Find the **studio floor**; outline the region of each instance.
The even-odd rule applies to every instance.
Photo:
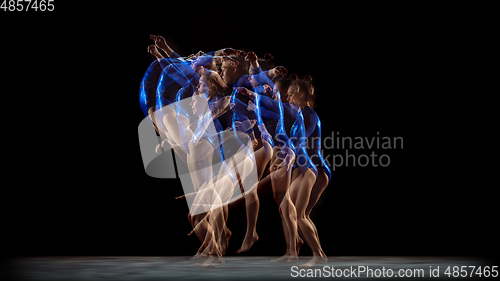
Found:
[[[469,276],[472,266],[476,267],[494,266],[489,262],[483,259],[471,257],[391,257],[387,256],[379,257],[372,256],[368,257],[351,256],[345,257],[328,256],[328,262],[316,266],[311,270],[302,270],[298,265],[306,263],[311,257],[300,257],[298,262],[291,263],[281,262],[270,262],[275,257],[253,256],[237,257],[233,256],[225,257],[225,263],[214,267],[205,268],[199,266],[200,260],[193,261],[190,257],[72,257],[23,257],[11,258],[5,265],[2,273],[18,280],[116,280],[250,280],[282,280],[302,278],[325,279],[333,278],[338,279],[348,279],[352,278],[360,280],[372,279],[385,280],[394,278],[399,279],[417,279],[421,280],[436,279],[456,279],[451,276],[447,276],[445,272],[449,266],[451,274],[454,266],[465,266],[468,271],[466,280],[477,279],[475,275]],[[382,274],[382,268],[389,274],[389,268],[393,273],[392,278],[380,276],[368,276],[364,273],[358,272],[361,267],[373,270],[373,275]],[[414,269],[421,270],[421,276],[397,276],[401,268],[403,273],[410,275],[416,274]],[[349,272],[353,269],[357,269],[353,275]],[[493,281],[493,277],[487,278],[480,278]],[[431,277],[431,270],[434,277]]]

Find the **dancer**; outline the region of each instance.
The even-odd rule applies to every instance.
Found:
[[[232,98],[233,102],[232,111],[241,116],[257,120],[257,126],[262,145],[255,152],[255,157],[257,168],[258,178],[260,179],[265,171],[265,167],[272,157],[273,149],[274,144],[272,140],[274,136],[274,129],[272,136],[268,131],[262,117],[258,111],[256,113],[248,111],[248,105],[243,102],[234,94]],[[250,193],[246,193],[245,200],[247,216],[247,231],[242,245],[236,253],[242,253],[248,251],[251,247],[259,238],[256,231],[256,224],[258,215],[259,205],[260,205],[257,192],[257,187]],[[286,74],[286,69],[280,66],[265,72],[265,77],[259,77],[255,75],[243,76],[251,82],[253,89],[261,87],[260,83],[264,84],[276,76]],[[262,72],[255,52],[249,52],[244,60],[249,61],[251,73],[259,74]],[[279,114],[275,114],[275,118],[279,120]],[[239,91],[247,88],[237,87]]]
[[[241,120],[233,120],[233,124],[245,124],[245,120],[239,121]],[[183,100],[183,94],[179,95],[178,93],[176,100],[177,101]],[[251,237],[250,242],[251,244],[257,240],[252,237],[255,237],[255,235],[251,236],[247,236],[247,237]],[[258,158],[263,158],[258,156],[261,154],[263,153],[258,152],[254,155]],[[202,221],[194,219],[194,224],[198,224]],[[180,93],[185,93],[186,91],[185,89],[180,89],[182,90],[178,92]],[[246,198],[248,199],[247,202],[252,202],[254,201],[250,199],[252,198]],[[178,78],[174,80],[178,81],[180,79]],[[168,116],[165,116],[164,119],[167,118],[168,120]],[[239,176],[240,174],[238,173],[235,175]],[[201,183],[199,180],[198,185]],[[248,221],[251,223],[251,220]],[[187,92],[189,93],[189,89]],[[169,122],[167,121],[165,120],[165,122]],[[181,136],[183,135],[185,134],[181,134]],[[259,165],[257,166],[261,166],[263,165]],[[223,66],[228,66],[226,65],[225,65]],[[180,127],[185,127],[183,126],[182,126]],[[248,127],[251,128],[251,126]],[[252,189],[251,189],[249,190],[254,190]],[[250,196],[249,196],[247,197],[252,197]],[[248,241],[248,240],[249,239],[245,240]],[[267,161],[269,160],[268,158]],[[192,219],[191,221],[193,221]],[[205,243],[204,245],[206,245]],[[182,79],[182,76],[181,77]],[[182,140],[181,141],[182,143]],[[226,207],[227,209],[227,206]],[[227,216],[226,217],[227,219]],[[258,240],[258,237],[257,238]],[[253,242],[252,241],[253,239]],[[245,245],[245,242],[244,243]]]
[[[214,174],[212,178],[201,186],[199,190],[195,193],[195,197],[190,210],[191,215],[208,214],[194,227],[193,231],[196,232],[207,230],[205,238],[202,246],[206,249],[200,255],[208,254],[210,258],[201,264],[203,266],[211,266],[222,261],[221,255],[223,254],[219,249],[221,245],[222,234],[225,229],[225,219],[223,207],[229,203],[233,195],[239,187],[239,180],[243,186],[247,185],[256,185],[257,180],[256,176],[252,176],[252,171],[255,175],[255,166],[249,138],[244,133],[238,132],[237,138],[231,131],[226,131],[223,136],[224,140],[224,159],[226,160],[221,163],[219,171]],[[203,104],[197,96],[193,101],[193,109],[197,115],[200,111],[199,106]],[[214,256],[219,256],[219,260],[214,260]],[[246,145],[241,142],[242,139]]]
[[[279,205],[280,214],[284,223],[284,231],[287,238],[287,261],[298,261],[296,245],[297,237],[296,212],[295,208],[291,200],[289,192],[291,169],[296,154],[306,160],[301,167],[304,166],[301,170],[304,174],[309,173],[308,170],[315,170],[305,151],[304,137],[305,133],[304,130],[303,117],[297,107],[288,104],[284,107],[281,102],[277,102],[266,96],[262,96],[241,87],[240,91],[256,101],[255,106],[256,111],[269,118],[275,118],[275,113],[279,113],[280,119],[277,128],[276,136],[280,145],[280,149],[277,155],[282,161],[273,173],[271,177],[273,192],[276,201]],[[271,80],[267,83],[275,88]],[[280,94],[276,93],[275,97],[280,98]]]
[[[212,162],[212,157],[214,149],[209,146],[209,143],[213,145],[216,141],[210,141],[210,138],[197,142],[196,145],[189,141],[197,133],[192,130],[186,129],[189,125],[189,117],[182,106],[176,106],[175,111],[170,107],[162,107],[161,104],[157,106],[158,110],[152,116],[156,117],[155,120],[163,120],[164,135],[176,152],[188,165],[195,189],[207,183],[212,174],[210,169]],[[218,75],[212,75],[213,73],[203,68],[201,64],[195,56],[193,64],[189,65],[187,61],[180,59],[178,55],[170,48],[166,44],[162,37],[153,37],[157,43],[160,42],[163,50],[170,56],[177,60],[170,60],[168,66],[164,68],[158,88],[158,92],[162,91],[170,85],[161,82],[165,82],[169,78],[182,86],[176,96],[176,101],[180,100],[181,96],[189,97],[194,91],[194,87],[197,87],[198,93],[210,92],[208,96],[212,99],[214,98],[213,91],[209,90],[214,88],[213,82],[208,89],[203,78],[198,78],[197,72],[206,78],[213,76],[216,81]],[[194,217],[189,217],[190,221],[194,227],[199,224],[203,226],[197,228],[202,230],[197,232],[197,235],[202,242],[210,238],[210,232],[205,231],[210,227],[203,220],[205,214],[200,215],[196,213]],[[217,99],[211,102],[212,110],[227,108],[228,100]],[[201,119],[197,122],[202,128],[214,120],[211,117],[210,120],[205,120],[204,124],[200,124]],[[220,101],[227,106],[214,106],[215,103]],[[218,247],[212,247],[211,255],[215,251],[219,251]],[[204,243],[199,253],[206,248],[206,243]],[[203,165],[204,169],[197,169],[197,165]],[[163,58],[157,52],[156,54],[158,59]],[[192,83],[195,78],[199,83]],[[222,114],[214,114],[214,118]],[[204,129],[198,131],[205,134]],[[223,84],[219,78],[218,84]],[[220,246],[220,239],[217,241]],[[210,76],[205,74],[210,72]],[[193,101],[199,100],[194,98]],[[192,67],[196,68],[196,72]],[[197,108],[193,106],[193,110]],[[175,120],[179,121],[171,123]]]
[[[302,266],[308,267],[318,263],[326,261],[326,257],[321,248],[316,228],[309,216],[312,209],[329,182],[331,175],[330,169],[326,164],[321,154],[321,129],[319,119],[317,115],[312,109],[314,105],[314,89],[312,85],[310,75],[304,79],[292,81],[290,88],[289,86],[287,99],[290,103],[299,107],[304,118],[307,141],[307,154],[315,167],[322,167],[318,174],[316,169],[310,169],[311,162],[307,161],[301,161],[301,156],[297,157],[297,163],[294,167],[290,189],[292,200],[295,205],[297,212],[297,222],[302,235],[313,251],[314,256],[312,260]],[[286,260],[289,252],[282,258],[277,261]],[[279,160],[273,163],[273,167],[279,163]],[[316,176],[311,175],[316,171]],[[269,102],[264,104],[269,106]],[[298,245],[302,244],[299,240]]]
[[[321,247],[317,230],[309,215],[311,211],[329,182],[331,177],[331,171],[322,156],[321,149],[321,123],[316,113],[313,109],[315,95],[311,76],[306,76],[305,78],[293,81],[288,92],[288,102],[295,104],[300,107],[304,119],[307,141],[307,153],[317,170],[317,174],[315,178],[305,175],[296,169],[293,171],[290,189],[292,200],[295,205],[297,212],[297,223],[302,236],[313,251],[314,257],[307,263],[301,266],[310,267],[317,263],[327,262],[327,258]],[[298,161],[299,166],[301,161]]]
[[[287,79],[275,80],[276,76],[287,74],[285,68],[278,66],[263,72],[256,54],[228,48],[208,53],[201,52],[182,58],[168,46],[163,37],[151,35],[156,44],[149,46],[148,51],[157,58],[150,66],[141,83],[140,101],[143,112],[149,117],[158,133],[165,139],[157,149],[167,142],[188,167],[185,174],[190,177],[192,192],[185,191],[185,195],[177,198],[187,198],[190,209],[188,218],[193,228],[190,234],[194,233],[202,243],[195,257],[208,257],[200,266],[211,266],[222,263],[231,232],[227,228],[228,204],[244,197],[247,214],[247,232],[238,253],[247,252],[259,238],[256,231],[259,204],[257,188],[271,182],[274,198],[278,204],[288,249],[284,256],[278,260],[297,261],[299,248],[303,242],[298,231],[312,250],[314,257],[305,266],[311,266],[327,259],[320,246],[317,230],[309,215],[331,178],[331,173],[320,152],[321,124],[314,110],[314,89],[310,80],[306,78],[293,82]],[[269,175],[259,182],[269,162]],[[160,53],[159,49],[167,53],[167,59]],[[284,96],[289,103],[283,105]]]

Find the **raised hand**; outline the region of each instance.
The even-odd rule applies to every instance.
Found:
[[[288,70],[283,66],[282,66],[279,65],[274,68],[275,69],[274,73],[277,75],[284,76],[288,73]]]
[[[150,35],[150,39],[154,40],[156,45],[157,46],[161,49],[165,49],[169,47],[168,46],[164,38],[161,36],[154,35]]]
[[[252,51],[251,51],[246,55],[245,60],[248,61],[250,64],[252,69],[257,70],[255,69],[259,69],[259,63],[257,61],[257,55]]]
[[[158,59],[163,58],[163,57],[159,52],[157,49],[156,45],[149,45],[147,50],[149,50],[147,51]]]
[[[276,67],[272,69],[272,70],[274,74],[274,76],[286,76],[287,72],[288,72],[286,68],[282,66],[276,66]]]
[[[255,53],[252,51],[251,51],[246,55],[245,60],[251,63],[257,61],[257,57]]]
[[[204,52],[200,50],[197,54],[192,54],[185,58],[187,60],[195,58],[200,56],[206,53],[204,53]]]
[[[248,103],[247,109],[248,111],[252,111],[256,112],[257,110],[256,106],[253,102],[253,101],[250,100]]]
[[[263,93],[265,94],[267,93],[268,95],[272,95],[273,89],[267,84],[263,84],[265,85],[262,85],[264,89]]]

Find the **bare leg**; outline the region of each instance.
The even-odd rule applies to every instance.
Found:
[[[271,176],[272,184],[275,201],[279,204],[282,216],[282,218],[285,222],[286,229],[284,229],[285,235],[287,231],[289,235],[289,241],[296,241],[297,237],[296,212],[295,207],[290,199],[290,195],[288,191],[290,183],[290,177],[291,171],[287,171],[283,177],[275,179],[273,174]],[[287,246],[290,256],[288,261],[294,261],[298,260],[296,247],[296,243],[289,243],[288,248]],[[279,171],[286,168],[283,167],[273,172],[274,173],[279,172],[283,173],[286,171]]]
[[[290,258],[286,261],[298,261],[298,255],[296,247],[296,243],[293,242],[297,240],[298,233],[297,232],[297,216],[295,207],[288,193],[287,193],[281,202],[280,207],[283,213],[283,217],[287,225],[287,229],[289,233],[289,248]]]
[[[189,154],[187,154],[186,162],[190,171],[191,177],[195,191],[198,191],[201,186],[212,176],[212,163],[213,147],[206,140],[202,140],[196,145],[189,145]],[[182,115],[177,116],[174,110],[167,110],[165,115],[161,118],[166,131],[163,131],[166,135],[174,148],[182,147],[186,149],[188,145],[183,145],[183,140],[191,138],[192,134],[189,128],[189,119]],[[191,225],[192,225],[198,238],[202,243],[202,244],[196,256],[202,253],[207,246],[207,241],[210,241],[213,235],[208,229],[209,225],[205,217],[205,212],[191,212],[195,214],[189,217]],[[154,120],[158,121],[159,117]],[[157,126],[161,129],[163,127]]]
[[[228,205],[224,205],[223,207],[224,215],[224,225],[223,234],[225,238],[221,240],[221,249],[222,255],[226,255],[225,254],[227,250],[229,240],[232,234],[230,230],[227,228],[228,212]]]
[[[290,191],[295,196],[292,196],[296,199],[295,204],[297,212],[297,224],[306,242],[311,247],[314,257],[310,262],[302,266],[311,266],[318,262],[324,262],[327,257],[322,257],[322,252],[320,244],[314,231],[315,227],[306,218],[305,211],[309,202],[311,191],[316,181],[316,176],[311,170],[307,170],[304,175],[300,174],[295,181],[291,184]]]
[[[228,168],[232,170],[229,166],[223,166],[219,172],[219,176],[214,185],[214,193],[212,198],[213,206],[221,205],[221,207],[211,210],[209,220],[214,230],[213,232],[213,236],[208,238],[210,241],[209,247],[205,250],[210,257],[202,263],[198,264],[199,266],[208,267],[215,266],[219,264],[224,263],[222,247],[222,241],[228,239],[227,232],[225,237],[222,236],[226,229],[225,223],[226,219],[224,212],[225,206],[227,210],[226,202],[229,200],[236,184],[236,179],[226,174]],[[238,164],[245,165],[246,161],[244,160]],[[233,167],[234,170],[239,168]]]
[[[237,152],[228,162],[230,164],[223,163],[217,175],[209,186],[205,187],[203,192],[197,192],[197,199],[194,203],[203,204],[210,209],[208,219],[210,225],[214,232],[209,235],[208,231],[203,244],[205,248],[204,253],[211,256],[218,255],[220,259],[216,263],[220,263],[223,255],[227,246],[227,240],[231,234],[225,225],[226,219],[227,202],[230,200],[237,185],[236,171],[243,178],[247,177],[253,168],[253,161],[244,153]],[[207,264],[213,264],[215,260],[211,259],[200,266],[207,266]],[[198,226],[194,227],[196,231]],[[221,236],[226,233],[224,237]]]
[[[329,183],[328,177],[327,176],[323,170],[319,169],[318,172],[318,176],[311,192],[310,198],[305,212],[306,216],[306,218],[311,224],[314,228],[315,234],[317,238],[318,242],[319,240],[320,242],[318,232],[315,226],[310,217],[310,214],[312,210],[318,201],[324,190],[325,190]],[[322,255],[326,257],[326,256],[322,250],[321,251]]]
[[[197,146],[191,146],[190,149],[193,153],[187,156],[187,165],[191,172],[191,177],[195,190],[197,190],[206,182],[206,178],[209,178],[212,172],[211,166],[213,151],[210,144],[206,140],[202,140]],[[207,231],[208,223],[204,218],[205,216],[204,211],[200,214],[193,216],[192,225],[198,238],[199,238],[202,244],[195,257],[200,255],[199,254],[209,245],[207,244],[213,236]],[[204,168],[200,170],[200,164]],[[199,157],[205,157],[200,159]]]
[[[281,257],[276,259],[271,260],[274,262],[280,262],[288,260],[290,257],[290,252],[289,252],[291,240],[290,242],[290,236],[288,231],[286,231],[287,227],[287,225],[283,217],[283,213],[281,209],[280,207],[279,211],[282,219],[282,224],[287,247],[286,253]],[[296,244],[297,249],[297,253],[298,253],[300,248],[303,244],[303,240],[297,235],[297,242],[296,240],[297,246]],[[300,173],[301,172],[297,169],[293,171],[292,176],[292,182],[297,178]],[[292,195],[292,203],[295,199],[293,197],[293,192]]]
[[[248,251],[251,247],[259,238],[256,231],[256,225],[260,203],[257,193],[257,188],[254,188],[250,193],[245,194],[245,201],[247,216],[247,229],[246,234],[240,249],[236,251],[237,254],[242,253]]]
[[[240,253],[248,251],[251,247],[259,238],[256,231],[256,226],[260,202],[258,198],[257,187],[254,187],[251,192],[246,194],[245,198],[245,202],[247,215],[247,231],[243,242],[241,248],[235,253]],[[269,151],[273,151],[268,142],[263,142],[263,146],[255,152],[255,158],[257,169],[258,179],[260,179],[263,173],[266,166],[270,159]]]
[[[195,226],[192,232],[196,232],[202,225],[206,223],[208,224],[206,234],[203,242],[198,253],[195,257],[207,257],[209,259],[197,265],[204,266],[213,266],[217,263],[223,263],[221,248],[221,239],[225,226],[225,219],[223,207],[214,208],[215,205],[220,205],[221,200],[217,191],[214,183],[207,187],[208,191],[206,192],[196,194],[199,195],[195,201],[195,204],[201,205],[204,203],[211,209],[199,224]],[[220,259],[212,259],[215,254]],[[197,211],[194,207],[191,209]],[[224,182],[224,178],[220,181]]]

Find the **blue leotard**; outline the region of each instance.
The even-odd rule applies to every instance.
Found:
[[[148,109],[156,105],[156,91],[158,80],[162,72],[161,66],[157,59],[151,63],[143,77],[143,78],[140,84],[140,91],[139,100],[141,108],[145,116],[148,116]]]
[[[283,120],[277,123],[284,123],[277,126],[276,135],[276,141],[282,145],[286,145],[287,139],[283,138],[285,132],[289,137],[289,141],[293,144],[296,157],[296,164],[293,169],[300,168],[301,173],[304,175],[307,169],[311,169],[317,177],[317,168],[311,160],[306,149],[306,141],[307,137],[305,117],[300,109],[294,105],[290,104],[282,104]],[[269,112],[275,112],[280,110],[280,103],[266,96],[259,95],[256,99],[262,116],[268,118],[274,118],[275,114],[269,114]]]
[[[322,155],[321,148],[321,123],[319,118],[315,111],[308,106],[307,106],[302,109],[302,113],[304,117],[304,121],[306,132],[307,142],[307,146],[306,151],[312,161],[316,167],[320,167],[325,173],[330,181],[331,177],[331,171],[324,159]]]

